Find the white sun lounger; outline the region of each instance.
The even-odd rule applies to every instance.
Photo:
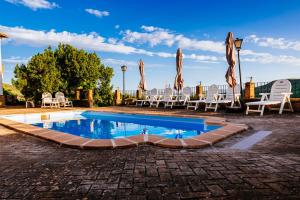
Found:
[[[270,93],[263,93],[259,94],[262,95],[261,100],[256,102],[252,102],[246,103],[247,107],[246,114],[247,116],[249,112],[259,112],[262,117],[263,115],[265,107],[265,106],[269,106],[280,105],[280,107],[278,108],[270,108],[268,109],[275,110],[279,110],[279,114],[282,114],[283,111],[289,111],[293,112],[293,109],[290,100],[291,91],[292,87],[290,82],[291,81],[287,80],[282,79],[284,80],[278,80],[273,83]],[[250,109],[250,106],[256,106],[259,108],[255,109]],[[284,107],[287,102],[289,108],[288,109],[284,109]]]
[[[186,105],[189,100],[190,102],[190,98],[192,91],[190,87],[186,87],[182,89],[182,94],[178,96],[177,97],[176,99],[172,99],[168,101],[165,103],[165,107],[171,107],[171,108],[175,105],[173,104],[179,103],[184,106]]]
[[[216,101],[218,97],[218,89],[217,85],[214,84],[210,86],[209,85],[207,93],[206,98],[200,97],[200,99],[199,100],[195,100],[189,101],[187,103],[187,109],[192,108],[194,108],[194,110],[198,110],[196,109],[198,108],[200,103],[205,103],[205,111],[210,108],[209,104],[213,101]]]
[[[143,106],[145,102],[145,101],[149,100],[151,95],[151,91],[147,91],[143,94],[145,94],[145,99],[137,100],[136,101],[136,106]]]
[[[165,108],[166,107],[166,103],[171,100],[173,99],[173,92],[172,88],[166,88],[165,90],[164,88],[164,93],[162,98],[158,98],[155,100],[151,102],[153,103],[149,105],[151,106],[149,107],[154,106],[158,107],[161,102],[165,104]]]
[[[60,92],[58,92],[55,94],[55,98],[57,102],[58,101],[60,105],[60,106],[67,107],[73,107],[73,105],[72,101],[68,100],[68,98],[65,98],[64,93]]]
[[[213,109],[216,113],[217,107],[215,106],[215,102],[217,101],[219,95],[218,90],[218,89],[217,85],[214,84],[212,85],[208,88],[207,97],[205,100],[205,111],[209,110],[207,109]]]
[[[231,109],[232,108],[234,107],[234,103],[237,102],[238,106],[241,107],[240,98],[240,86],[238,85],[236,85],[234,89],[234,96],[233,93],[233,88],[229,87],[227,88],[225,96],[224,94],[218,94],[218,97],[216,101],[214,101],[210,102],[209,110],[210,109],[214,109],[215,113],[217,110],[219,105],[222,104],[230,104]]]
[[[45,108],[50,107],[50,108],[55,107],[59,107],[59,103],[54,97],[53,99],[51,93],[45,92],[47,93],[43,93],[42,96],[42,101],[41,108]]]
[[[152,102],[156,100],[158,97],[158,90],[155,88],[153,89],[149,92],[148,93],[146,96],[146,99],[142,100],[137,100],[136,103],[137,106],[142,106],[146,104],[149,104],[151,107]]]

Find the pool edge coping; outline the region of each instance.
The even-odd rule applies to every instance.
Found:
[[[207,124],[219,125],[223,127],[219,128],[200,135],[184,139],[170,139],[155,135],[151,134],[143,135],[137,135],[124,138],[110,139],[91,139],[85,138],[67,133],[46,129],[38,127],[28,124],[18,122],[0,117],[0,125],[19,132],[57,143],[62,146],[80,149],[111,149],[120,148],[135,147],[142,144],[148,144],[161,147],[170,148],[201,148],[205,147],[210,146],[227,138],[231,136],[244,131],[250,128],[244,124],[238,124],[225,122],[225,120],[220,120],[219,117],[217,121],[214,117],[202,116],[197,116],[193,118],[204,118]],[[158,115],[164,116],[187,117],[191,117],[187,115],[170,115],[155,114]],[[131,114],[140,114],[138,113],[128,113]],[[114,113],[122,113],[120,112],[111,112]]]

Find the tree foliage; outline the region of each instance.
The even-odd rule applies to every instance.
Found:
[[[80,87],[86,90],[91,89],[95,89],[96,102],[100,105],[108,105],[112,103],[112,92],[111,79],[113,75],[113,69],[102,64],[100,59],[96,53],[90,53],[76,48],[66,44],[59,44],[57,48],[53,51],[50,46],[41,53],[33,56],[27,65],[16,65],[14,73],[16,78],[12,80],[13,85],[21,91],[26,98],[33,97],[36,102],[40,101],[42,92],[48,92],[53,93],[58,91],[62,91],[69,95],[73,94],[75,89]],[[100,83],[100,87],[96,89],[97,83]]]

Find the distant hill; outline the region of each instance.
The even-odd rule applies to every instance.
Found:
[[[273,86],[274,81],[267,83],[258,83],[255,88],[255,95],[256,97],[260,97],[259,93],[269,93],[271,90],[272,84]],[[300,79],[287,79],[291,82],[292,86],[292,93],[291,98],[300,98]]]

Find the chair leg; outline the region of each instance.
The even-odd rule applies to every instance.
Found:
[[[263,105],[261,109],[261,113],[260,116],[263,116],[264,111],[265,107],[265,105]]]
[[[290,101],[288,101],[288,104],[291,112],[294,112],[292,105]]]
[[[285,102],[282,102],[280,107],[279,114],[282,114],[284,108]]]
[[[216,103],[215,106],[214,112],[216,112],[218,107],[218,103]]]
[[[247,105],[246,111],[246,115],[248,115],[249,111],[249,105]]]

